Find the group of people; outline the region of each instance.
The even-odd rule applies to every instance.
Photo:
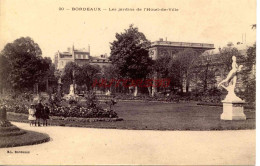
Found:
[[[42,118],[42,122],[43,126],[47,126],[48,125],[47,121],[49,118],[50,111],[47,105],[46,104],[42,104],[40,100],[38,103],[39,104],[31,104],[29,110],[28,109],[29,115],[28,119],[30,123],[30,126],[34,126],[33,125],[37,126],[41,126],[41,120]]]

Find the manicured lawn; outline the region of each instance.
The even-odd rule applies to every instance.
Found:
[[[11,147],[21,146],[30,145],[39,144],[44,142],[48,142],[50,139],[50,137],[46,134],[31,131],[27,131],[25,130],[26,133],[21,135],[13,136],[0,137],[0,148]]]
[[[141,102],[120,102],[114,107],[119,117],[124,119],[123,121],[109,122],[78,122],[72,121],[52,120],[49,122],[53,125],[86,127],[107,128],[128,129],[151,130],[226,130],[249,129],[255,129],[255,111],[253,110],[246,109],[245,113],[248,119],[244,121],[226,121],[220,120],[220,116],[222,112],[222,107],[204,106],[199,106],[194,103],[175,103]],[[9,120],[20,121],[27,121],[25,117],[20,117],[12,115],[8,115]]]

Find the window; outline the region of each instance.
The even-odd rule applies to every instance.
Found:
[[[86,59],[86,55],[83,55],[83,59]]]

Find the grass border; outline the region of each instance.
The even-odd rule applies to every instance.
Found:
[[[6,132],[0,133],[0,137],[5,137],[16,136],[26,134],[26,131],[24,130],[19,130],[17,131],[12,131],[14,132],[10,131],[12,132]]]
[[[197,105],[208,106],[212,106],[223,107],[223,103],[214,103],[202,102],[198,102]],[[255,109],[255,107],[251,105],[245,105],[244,108],[247,109]]]
[[[26,133],[22,135],[14,136],[4,137],[0,137],[0,142],[4,140],[2,139],[10,139],[12,137],[15,141],[11,143],[3,144],[5,143],[1,144],[0,143],[0,148],[4,148],[13,147],[21,146],[32,145],[44,143],[50,141],[50,138],[48,134],[42,133],[26,130],[24,130]],[[20,141],[22,137],[31,137],[35,135],[36,135],[41,138],[34,140],[25,139],[25,141],[23,142],[18,142]],[[13,137],[21,138],[19,139],[17,139]]]

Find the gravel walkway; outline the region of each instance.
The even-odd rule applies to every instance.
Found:
[[[0,165],[14,165],[18,164],[27,165],[55,165],[102,164],[137,164],[183,165],[255,165],[255,130],[221,131],[153,131],[101,129],[49,126],[47,127],[29,127],[29,125],[24,123],[17,123],[13,122],[13,124],[25,129],[49,134],[51,138],[50,142],[37,145],[0,149]],[[9,150],[14,153],[8,153]],[[20,153],[15,153],[16,150]]]

